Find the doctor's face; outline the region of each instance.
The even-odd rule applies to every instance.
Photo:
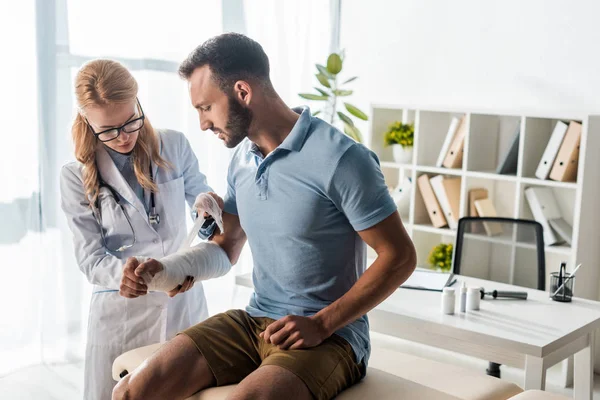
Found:
[[[200,126],[202,130],[212,130],[225,144],[229,148],[234,148],[247,136],[252,122],[252,111],[248,108],[246,104],[242,104],[233,94],[229,95],[223,92],[211,77],[212,72],[208,66],[203,66],[194,71],[189,80],[189,85],[190,97],[193,105],[197,110],[199,114]]]
[[[104,141],[113,138],[117,133],[112,129],[122,127],[129,122],[135,120],[141,116],[141,112],[134,98],[131,102],[104,106],[92,107],[88,107],[85,111],[85,115],[89,124],[96,134],[103,132],[99,137],[106,146],[119,153],[130,153],[134,148],[138,138],[139,130],[132,131],[136,128],[138,128],[139,122],[133,122],[124,128],[119,130],[118,136],[114,139],[108,141]]]

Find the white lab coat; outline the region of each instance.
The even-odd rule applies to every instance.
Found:
[[[163,292],[153,292],[135,299],[122,298],[118,293],[124,262],[129,256],[145,256],[159,259],[176,251],[187,235],[185,200],[191,207],[198,193],[211,191],[204,176],[199,170],[197,159],[184,135],[174,131],[159,131],[161,146],[160,155],[172,164],[172,169],[166,170],[153,165],[153,177],[160,191],[155,195],[156,209],[161,218],[158,226],[151,226],[144,206],[123,177],[102,144],[97,145],[96,158],[100,176],[123,198],[122,203],[131,220],[137,240],[133,247],[117,254],[108,254],[101,239],[100,228],[90,209],[82,181],[82,164],[73,162],[62,167],[60,182],[62,206],[73,234],[75,254],[80,269],[94,286],[89,315],[85,365],[84,400],[109,400],[115,383],[110,374],[113,360],[122,353],[134,348],[168,340],[181,331],[207,318],[207,308],[202,283],[197,281],[190,291],[170,298]],[[120,208],[115,202],[108,188],[102,188],[99,197],[103,227],[109,249],[116,249],[125,243],[131,243],[131,229]],[[146,190],[146,201],[150,196]]]

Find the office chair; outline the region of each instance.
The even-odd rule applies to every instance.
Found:
[[[453,259],[453,273],[476,278],[541,290],[545,290],[545,279],[546,275],[543,233],[543,228],[538,222],[531,220],[491,217],[464,217],[459,220]],[[487,371],[488,375],[500,378],[500,364],[490,362]]]

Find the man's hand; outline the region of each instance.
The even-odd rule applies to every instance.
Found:
[[[166,293],[170,296],[168,297],[173,297],[177,295],[178,294],[183,293],[191,289],[193,286],[195,282],[194,278],[191,276],[187,276],[184,282],[172,290]]]
[[[148,289],[142,277],[135,275],[135,271],[139,264],[138,260],[134,257],[129,257],[123,268],[123,272],[120,287],[119,294],[124,297],[129,298],[135,298],[147,294]]]
[[[142,279],[142,284],[144,281],[144,279],[152,279],[155,275],[164,270],[164,266],[158,261],[154,259],[150,259],[138,265],[137,264],[137,259],[132,258],[127,261],[133,260],[136,265],[134,269],[134,273],[135,279]],[[179,285],[167,293],[169,297],[173,297],[178,294],[183,293],[191,289],[195,283],[193,276],[187,276],[183,283]]]
[[[297,349],[314,347],[320,344],[331,335],[323,326],[318,318],[312,317],[306,317],[289,315],[270,324],[260,335],[266,342],[276,345],[281,349]]]

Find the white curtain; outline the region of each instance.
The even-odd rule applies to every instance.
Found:
[[[0,374],[13,368],[39,360],[40,346],[38,325],[41,317],[41,300],[38,295],[42,287],[39,265],[43,258],[41,250],[42,245],[41,220],[38,212],[39,198],[39,176],[38,141],[36,43],[34,1],[0,2],[0,36],[2,40],[2,61],[0,65],[0,86],[3,92],[0,98],[0,125],[2,129],[2,144],[0,151],[0,254],[3,287],[0,291],[0,368]],[[5,39],[17,37],[18,41]]]
[[[224,25],[235,26],[261,43],[270,57],[273,83],[285,101],[291,106],[301,104],[296,93],[309,90],[314,84],[314,63],[325,63],[330,43],[330,6],[327,0],[296,1],[174,0],[169,2],[141,0],[25,0],[0,2],[0,33],[3,57],[0,67],[2,145],[0,151],[0,253],[3,288],[0,292],[0,376],[27,365],[82,360],[91,287],[75,263],[69,230],[60,206],[58,184],[60,167],[74,158],[69,126],[74,115],[73,78],[80,65],[89,59],[102,57],[117,59],[129,67],[138,81],[140,102],[155,127],[175,129],[185,133],[197,154],[202,172],[206,174],[210,184],[220,195],[225,193],[227,167],[231,154],[213,134],[200,131],[197,114],[190,104],[186,85],[176,74],[177,66],[192,49],[208,38],[224,31]],[[234,275],[251,269],[251,254],[246,247],[241,261],[233,273],[205,284],[210,314],[232,307],[235,292]],[[223,15],[233,15],[241,21],[224,21]],[[237,307],[248,301],[245,291]]]
[[[332,31],[331,16],[331,5],[329,1],[321,0],[291,1],[265,0],[244,0],[244,7],[247,35],[260,43],[269,57],[271,66],[271,78],[275,88],[289,106],[305,105],[305,101],[296,95],[301,92],[311,92],[313,87],[317,85],[315,63],[326,64],[327,57],[330,52]]]

